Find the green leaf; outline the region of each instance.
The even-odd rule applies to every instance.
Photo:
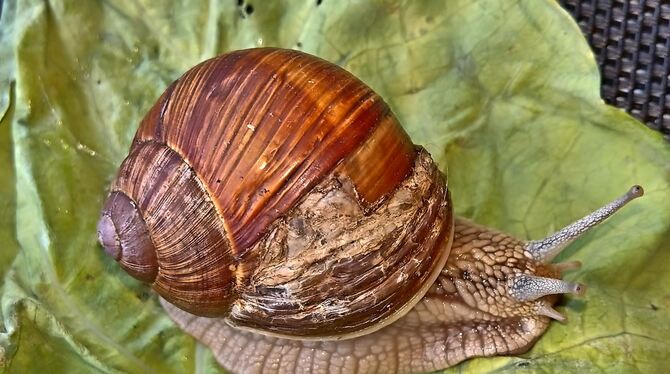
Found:
[[[538,238],[582,215],[640,182],[648,194],[575,243],[557,260],[580,259],[585,266],[567,277],[590,285],[584,299],[565,298],[563,310],[570,320],[566,325],[556,323],[529,353],[516,357],[484,358],[469,361],[454,369],[478,372],[663,371],[670,348],[670,278],[669,211],[670,150],[660,135],[600,101],[598,68],[575,23],[552,1],[328,1],[252,2],[253,12],[236,1],[137,1],[5,0],[0,21],[0,205],[0,273],[3,277],[0,320],[0,363],[10,372],[219,372],[208,351],[177,330],[162,311],[153,293],[121,271],[100,249],[95,240],[95,222],[109,183],[126,152],[139,120],[170,82],[195,63],[229,50],[258,46],[277,46],[301,49],[342,65],[368,83],[386,99],[417,144],[425,145],[446,172],[458,213],[525,238]]]

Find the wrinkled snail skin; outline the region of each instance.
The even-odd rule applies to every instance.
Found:
[[[561,272],[579,265],[549,263],[568,243],[643,193],[638,185],[618,199],[546,239],[527,242],[454,216],[447,181],[425,150],[413,144],[383,100],[357,78],[333,64],[298,51],[265,48],[237,51],[200,63],[171,85],[142,120],[127,157],[121,164],[98,222],[98,238],[106,253],[133,277],[151,284],[169,315],[181,328],[210,347],[221,365],[237,373],[417,372],[443,369],[470,357],[517,353],[528,350],[553,319],[565,319],[551,307],[562,293],[582,294],[585,286],[560,280]]]

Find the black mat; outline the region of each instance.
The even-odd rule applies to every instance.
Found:
[[[608,103],[622,108],[652,128],[662,132],[670,140],[670,93],[668,89],[670,69],[670,2],[666,0],[560,0],[561,4],[577,21],[595,54],[602,73],[601,96]]]

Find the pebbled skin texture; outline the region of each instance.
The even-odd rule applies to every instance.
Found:
[[[535,312],[540,304],[552,305],[558,298],[554,296],[547,296],[535,301],[517,302],[508,294],[509,280],[517,273],[556,277],[560,276],[552,266],[539,263],[524,254],[523,242],[508,235],[482,227],[458,217],[455,223],[455,235],[451,254],[439,277],[421,301],[404,316],[395,322],[371,334],[346,340],[316,341],[305,341],[276,338],[234,328],[228,325],[224,319],[197,317],[181,310],[163,300],[161,302],[171,318],[185,331],[209,347],[220,364],[234,373],[410,373],[432,371],[446,368],[472,357],[522,353],[528,350],[548,327],[550,319]]]

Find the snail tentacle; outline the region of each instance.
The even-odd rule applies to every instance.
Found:
[[[558,279],[541,277],[525,274],[520,274],[510,279],[509,290],[510,296],[519,301],[531,301],[547,295],[572,293],[582,296],[585,292],[585,288],[584,284],[568,282]]]
[[[634,185],[623,195],[586,216],[560,230],[544,239],[531,241],[527,242],[526,247],[527,256],[539,261],[546,263],[550,262],[565,248],[576,239],[591,228],[602,222],[628,203],[634,199],[642,196],[644,192],[642,187],[638,185]]]
[[[565,261],[567,262],[556,263],[551,266],[556,272],[561,273],[571,270],[575,270],[581,268],[582,264],[580,261]]]
[[[538,302],[535,311],[538,315],[542,315],[561,322],[565,322],[567,320],[566,317],[552,307],[547,303],[543,301]]]

